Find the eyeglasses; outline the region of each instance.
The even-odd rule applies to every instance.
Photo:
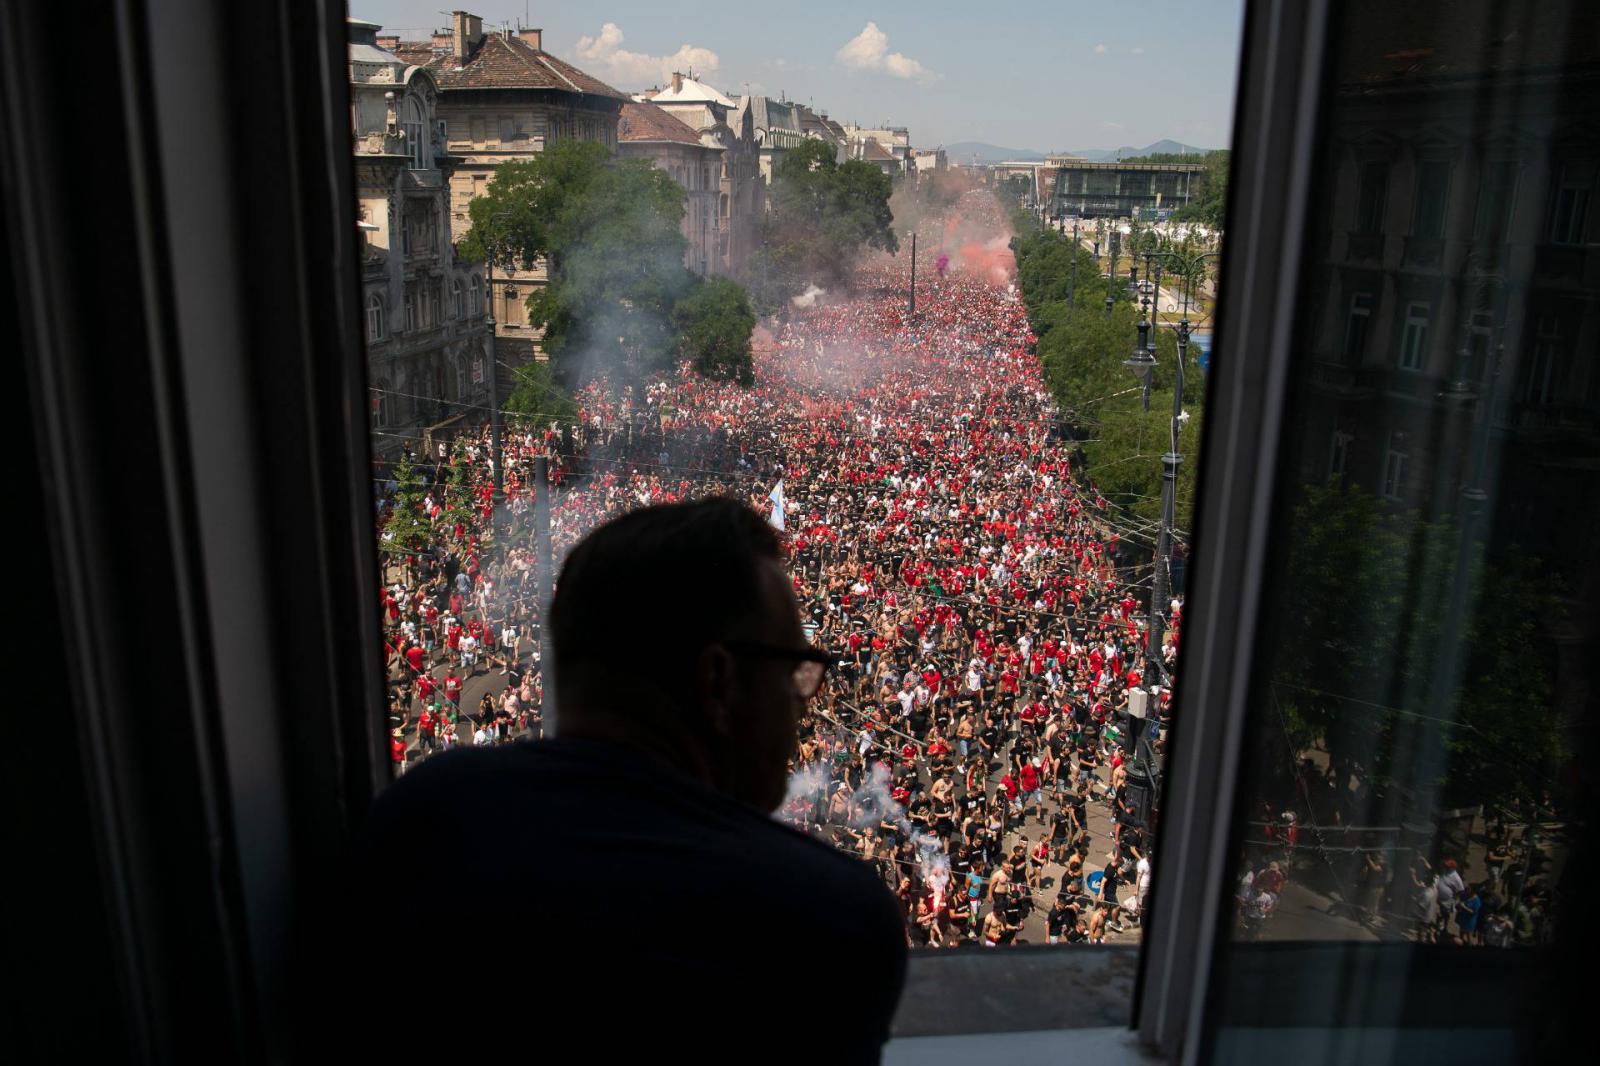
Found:
[[[723,645],[733,652],[763,658],[795,661],[792,679],[796,694],[803,700],[810,700],[819,691],[827,671],[834,663],[835,657],[832,653],[815,647],[787,648],[758,642],[736,641],[722,641]]]

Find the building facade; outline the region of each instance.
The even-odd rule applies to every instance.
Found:
[[[429,42],[401,42],[397,37],[379,38],[379,43],[390,45],[401,58],[427,70],[439,87],[438,119],[444,124],[447,148],[458,161],[451,174],[449,223],[452,239],[459,239],[470,228],[469,203],[484,194],[496,168],[503,162],[529,158],[561,138],[594,141],[616,150],[618,115],[628,96],[542,50],[542,29],[485,33],[479,16],[454,11],[450,31],[434,34]],[[496,330],[497,363],[511,365],[536,355],[538,334],[527,322],[526,300],[547,278],[542,264],[530,270],[495,271],[492,296]]]
[[[758,157],[758,172],[763,182],[770,184],[776,166],[786,152],[804,142],[806,135],[801,126],[799,105],[789,101],[779,100],[764,96],[748,95],[739,99],[730,118],[730,126],[742,130],[747,122],[750,126]]]
[[[726,271],[722,223],[719,208],[723,154],[721,148],[706,145],[698,132],[653,103],[630,101],[623,105],[618,126],[618,154],[624,157],[643,158],[668,175],[684,190],[685,203],[681,229],[686,239],[685,266],[702,277]]]
[[[452,165],[437,117],[439,90],[429,72],[376,46],[376,25],[351,19],[349,25],[348,60],[355,175],[363,243],[361,270],[363,320],[370,373],[375,447],[382,454],[460,420],[489,400],[486,295],[481,266],[458,261],[452,246],[448,186]]]
[[[1540,70],[1504,70],[1497,79],[1511,82],[1521,106],[1504,114],[1492,135],[1474,132],[1475,84],[1464,84],[1452,93],[1389,69],[1396,64],[1378,58],[1357,104],[1342,103],[1332,215],[1320,237],[1326,252],[1315,351],[1319,386],[1343,402],[1326,428],[1326,469],[1307,473],[1353,480],[1404,507],[1449,511],[1462,478],[1471,409],[1491,395],[1495,413],[1490,429],[1513,472],[1503,478],[1526,533],[1537,527],[1575,539],[1536,547],[1554,554],[1583,551],[1587,538],[1554,517],[1564,495],[1587,499],[1600,492],[1600,307],[1592,295],[1600,283],[1599,162],[1592,133],[1600,92],[1552,94]],[[1438,478],[1418,478],[1416,470],[1443,470]]]
[[[1109,162],[1062,161],[1052,168],[1053,182],[1037,179],[1040,190],[1049,188],[1053,214],[1086,217],[1149,217],[1187,205],[1198,191],[1205,169],[1204,165],[1183,163],[1161,164]]]
[[[712,227],[714,245],[710,253],[711,273],[741,275],[760,242],[760,225],[765,213],[765,196],[753,120],[748,110],[741,112],[736,102],[713,87],[676,71],[667,87],[640,95],[695,132],[702,145],[719,153],[716,210]]]

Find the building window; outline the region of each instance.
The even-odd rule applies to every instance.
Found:
[[[1561,321],[1555,315],[1540,315],[1528,370],[1528,374],[1523,393],[1524,402],[1537,406],[1549,405],[1555,400],[1559,384],[1562,343]]]
[[[412,253],[413,244],[412,239],[411,221],[407,219],[402,222],[401,228],[402,252],[404,256],[409,257]]]
[[[1388,448],[1385,453],[1382,494],[1391,500],[1401,500],[1405,491],[1407,467],[1409,456],[1403,449],[1406,440],[1403,434],[1397,432],[1391,434]]]
[[[467,317],[467,307],[465,291],[459,279],[454,279],[451,286],[452,296],[452,312],[454,317],[460,319]]]
[[[1552,195],[1549,240],[1556,244],[1583,244],[1587,212],[1595,179],[1596,165],[1590,164],[1566,164],[1561,167]]]
[[[366,328],[367,340],[370,344],[383,340],[384,335],[384,308],[382,298],[374,293],[369,296],[366,305]]]
[[[1355,224],[1355,232],[1366,234],[1377,234],[1383,231],[1389,168],[1388,163],[1378,162],[1362,164],[1360,171]]]
[[[404,294],[404,309],[405,327],[408,332],[414,332],[418,327],[417,310],[415,292],[409,287]]]
[[[470,283],[471,291],[471,301],[470,306],[472,315],[476,316],[483,312],[483,291],[481,279],[477,276],[473,276]]]
[[[1445,230],[1450,166],[1447,162],[1434,161],[1422,163],[1418,173],[1416,211],[1413,231],[1416,237],[1434,239],[1443,237]]]
[[[1336,430],[1332,435],[1330,446],[1328,469],[1328,480],[1332,481],[1342,477],[1345,473],[1347,466],[1350,445],[1354,439],[1353,434]]]
[[[428,127],[424,121],[421,107],[415,99],[407,99],[405,106],[402,128],[406,142],[406,151],[410,161],[410,168],[414,170],[425,170],[430,168],[432,155],[429,142]]]
[[[1374,299],[1370,292],[1358,292],[1352,297],[1342,353],[1344,361],[1348,364],[1353,364],[1359,361],[1364,354]]]
[[[390,398],[390,385],[387,379],[381,378],[376,381],[372,403],[375,425],[381,427],[390,424],[393,416],[393,407]]]
[[[519,326],[523,324],[524,310],[517,288],[506,288],[503,292],[504,309],[501,321],[508,326]]]
[[[470,140],[476,146],[480,146],[484,144],[485,140],[485,120],[481,117],[474,117],[470,119],[469,127],[470,129]]]
[[[1429,304],[1422,302],[1413,302],[1408,304],[1402,334],[1399,358],[1399,367],[1404,370],[1416,371],[1422,369],[1424,363],[1429,321]]]
[[[1474,236],[1487,245],[1504,244],[1512,222],[1517,178],[1516,164],[1508,161],[1491,162],[1484,166],[1480,180],[1474,228]]]

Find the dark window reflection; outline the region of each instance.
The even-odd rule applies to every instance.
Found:
[[[1532,4],[1360,1],[1335,6],[1318,173],[1277,488],[1278,503],[1236,833],[1237,857],[1220,981],[1213,987],[1223,1025],[1274,1026],[1273,1006],[1313,981],[1289,942],[1372,944],[1395,994],[1360,995],[1360,980],[1301,1014],[1301,1024],[1411,1024],[1420,981],[1466,979],[1492,959],[1539,958],[1581,902],[1563,877],[1585,831],[1576,808],[1580,733],[1593,704],[1596,500],[1600,498],[1600,229],[1595,222],[1600,25],[1590,0]],[[1453,1006],[1492,1013],[1509,996],[1475,989],[1424,1024],[1449,1025]],[[1316,957],[1354,974],[1349,948]]]

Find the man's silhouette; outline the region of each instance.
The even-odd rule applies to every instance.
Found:
[[[559,738],[442,755],[424,762],[380,796],[355,850],[350,890],[341,901],[326,1008],[338,1021],[342,1049],[374,1061],[621,1061],[624,1052],[673,1051],[704,1061],[757,1061],[827,1054],[827,1061],[876,1061],[904,981],[905,941],[897,904],[869,867],[775,821],[804,703],[819,685],[829,657],[806,645],[776,534],[759,515],[730,498],[636,510],[595,530],[570,553],[562,572],[551,614]]]

